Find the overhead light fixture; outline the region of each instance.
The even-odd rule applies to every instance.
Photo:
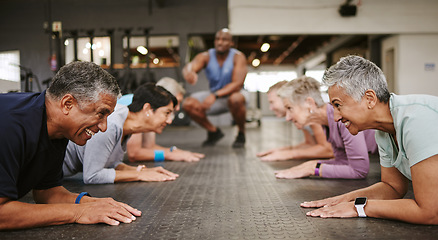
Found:
[[[252,66],[254,67],[258,67],[260,64],[260,60],[256,58],[256,60],[255,58],[252,62]]]
[[[148,52],[148,50],[143,46],[138,46],[136,50],[143,55],[146,55]]]
[[[270,48],[270,44],[269,43],[266,43],[262,44],[262,45],[260,49],[262,52],[267,52]]]
[[[161,61],[157,58],[154,58],[153,61],[154,64],[157,64]]]

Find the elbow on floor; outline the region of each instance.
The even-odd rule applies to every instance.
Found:
[[[418,223],[420,224],[429,225],[438,225],[438,209],[428,209],[424,210],[422,215]]]

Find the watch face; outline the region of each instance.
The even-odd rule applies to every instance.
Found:
[[[367,199],[366,197],[358,197],[357,199],[356,197],[355,204],[356,205],[362,205],[366,203]]]

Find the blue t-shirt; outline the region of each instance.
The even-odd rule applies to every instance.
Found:
[[[5,197],[16,200],[22,197],[33,189],[41,190],[61,186],[63,177],[62,166],[68,139],[49,139],[47,128],[47,120],[45,102],[45,91],[41,93],[16,93],[0,94],[0,193],[0,197]]]
[[[132,102],[133,98],[133,94],[127,94],[125,95],[124,95],[120,98],[117,100],[117,104],[126,105],[124,106],[129,106]]]
[[[209,56],[209,61],[205,69],[206,75],[209,81],[210,91],[213,92],[223,88],[226,85],[232,81],[232,75],[234,67],[234,56],[237,52],[237,49],[231,48],[226,59],[221,67],[218,62],[216,56],[216,51],[214,48],[208,50]]]
[[[382,131],[376,131],[376,141],[379,147],[380,163],[383,167],[395,167],[406,177],[411,180],[411,174],[410,167],[421,161],[438,154],[438,97],[425,95],[409,95],[399,96],[392,93],[389,102],[389,106],[393,121],[394,126],[396,133],[397,145],[390,134]]]

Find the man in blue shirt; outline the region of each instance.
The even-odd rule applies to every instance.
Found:
[[[203,142],[203,146],[214,146],[224,135],[220,129],[215,126],[208,120],[207,115],[213,115],[225,112],[229,110],[231,113],[235,122],[238,126],[239,132],[233,144],[234,149],[244,147],[245,141],[246,101],[245,93],[242,89],[247,72],[246,59],[243,53],[233,48],[232,36],[228,29],[222,29],[216,33],[214,44],[215,48],[196,55],[194,59],[183,68],[183,76],[187,82],[193,85],[197,83],[198,77],[197,73],[205,68],[205,72],[209,81],[210,91],[197,92],[183,102],[183,108],[192,119],[208,131],[208,135],[207,140]]]
[[[74,62],[62,67],[53,79],[50,87],[42,93],[20,93],[0,94],[0,176],[0,230],[7,229],[15,229],[71,223],[91,224],[102,222],[111,225],[117,225],[121,222],[128,223],[133,221],[141,212],[123,203],[117,202],[109,198],[102,199],[89,197],[87,193],[76,194],[70,192],[61,186],[63,176],[62,167],[68,139],[79,145],[83,145],[96,133],[100,131],[106,131],[108,115],[113,112],[120,90],[115,79],[108,73],[94,63],[84,62]],[[35,204],[16,201],[32,190]]]

